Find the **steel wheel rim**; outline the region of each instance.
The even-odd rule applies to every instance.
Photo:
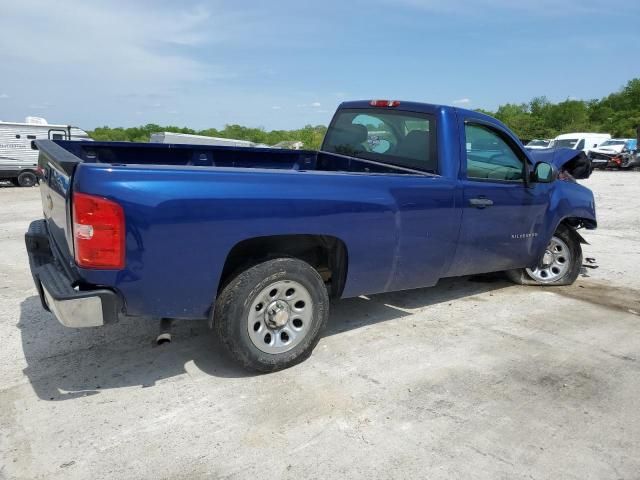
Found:
[[[297,346],[305,338],[311,329],[313,318],[313,303],[309,291],[301,283],[291,280],[281,280],[270,284],[257,294],[252,303],[247,316],[247,326],[249,337],[256,348],[268,354],[278,354],[286,352]]]
[[[543,255],[540,264],[534,269],[527,268],[525,272],[535,280],[542,283],[551,283],[563,277],[569,271],[572,261],[572,254],[567,244],[557,236],[553,236]]]

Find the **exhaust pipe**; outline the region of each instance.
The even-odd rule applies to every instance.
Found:
[[[156,344],[161,345],[170,343],[172,339],[171,328],[173,320],[169,318],[162,318],[160,321],[160,330],[158,335],[156,339]]]

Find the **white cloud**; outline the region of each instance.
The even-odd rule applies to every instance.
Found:
[[[10,98],[8,94],[4,93],[1,93],[0,95],[0,99],[6,99]]]
[[[3,66],[3,84],[12,89],[12,95],[21,107],[10,115],[19,116],[28,106],[29,98],[34,91],[59,98],[59,106],[55,113],[64,122],[81,121],[83,117],[102,125],[109,116],[123,118],[137,111],[173,107],[177,97],[194,97],[211,91],[217,81],[234,77],[235,73],[202,55],[202,51],[239,37],[238,26],[244,19],[221,8],[214,1],[196,5],[182,5],[178,9],[171,3],[117,0],[67,0],[54,8],[45,0],[26,0],[18,2],[4,2],[0,19],[0,44],[9,47],[0,49],[0,62]],[[162,97],[162,107],[154,96]],[[46,45],[47,54],[43,54],[42,45]]]
[[[456,105],[467,105],[471,103],[471,100],[468,98],[461,98],[456,100],[455,101],[454,99],[452,103]]]
[[[43,102],[30,104],[28,109],[35,110],[45,110],[55,106],[52,102],[46,101]]]
[[[317,108],[321,107],[321,103],[319,102],[311,102],[313,103],[305,104],[297,104],[297,107],[302,108]]]

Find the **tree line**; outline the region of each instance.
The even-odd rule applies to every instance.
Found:
[[[151,133],[168,132],[246,140],[260,144],[273,145],[283,141],[302,141],[306,149],[319,149],[327,128],[322,125],[313,126],[308,125],[301,129],[289,130],[277,130],[267,131],[262,128],[251,128],[238,125],[227,125],[221,130],[213,128],[202,130],[195,130],[187,127],[165,126],[154,124],[148,124],[143,126],[127,128],[118,127],[114,128],[106,126],[97,128],[88,133],[96,141],[119,141],[148,142]]]
[[[636,137],[636,127],[640,125],[640,77],[629,81],[623,88],[601,99],[585,100],[568,99],[558,103],[553,103],[543,96],[534,98],[528,103],[509,103],[502,105],[494,112],[478,109],[479,111],[498,118],[523,139],[544,138],[552,138],[562,133],[583,131],[609,133],[616,137]],[[327,128],[322,125],[308,125],[303,128],[294,130],[276,130],[268,131],[263,128],[251,128],[238,125],[227,125],[221,130],[213,128],[198,130],[183,127],[148,124],[143,126],[127,128],[99,127],[89,133],[92,138],[99,141],[121,141],[148,142],[151,133],[162,132],[171,132],[247,140],[257,143],[273,145],[283,141],[302,141],[306,149],[319,149]]]
[[[636,138],[636,129],[640,124],[640,77],[628,82],[623,88],[601,99],[583,100],[568,99],[558,103],[552,103],[544,96],[534,98],[528,103],[502,105],[494,112],[477,110],[495,117],[504,123],[522,139],[551,138],[563,133],[578,132],[594,132],[609,133],[616,138]]]

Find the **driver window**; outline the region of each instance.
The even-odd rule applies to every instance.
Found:
[[[466,123],[465,127],[467,166],[467,178],[473,179],[523,182],[523,162],[513,149],[506,143],[496,131],[483,125]]]

